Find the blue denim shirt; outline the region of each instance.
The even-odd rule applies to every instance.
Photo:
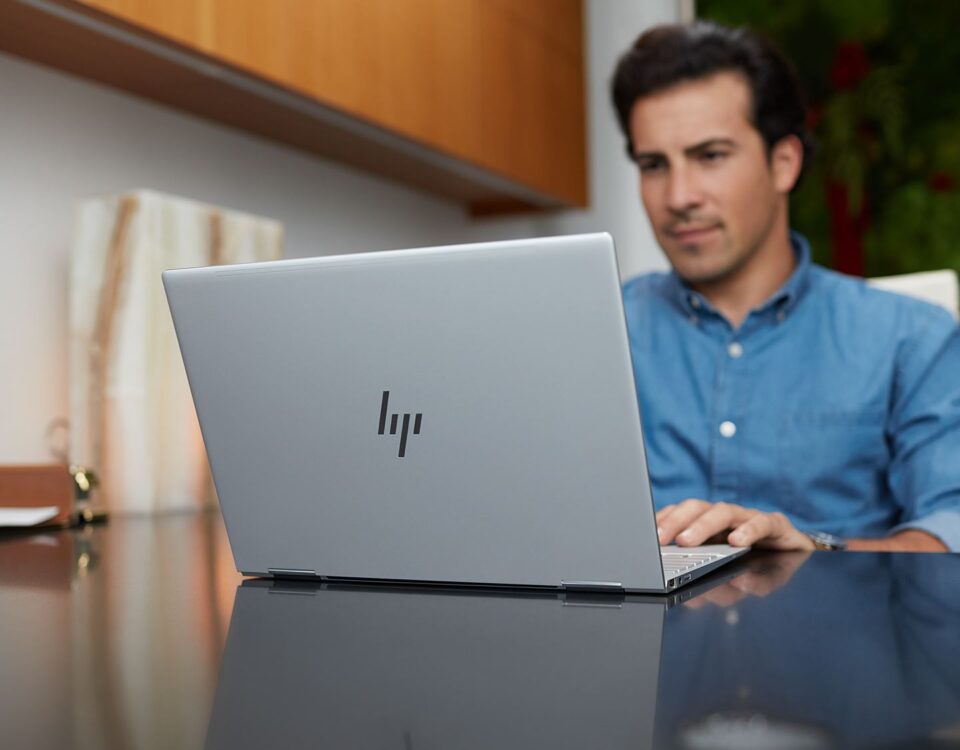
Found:
[[[845,537],[880,537],[908,528],[922,529],[940,538],[952,551],[960,550],[960,330],[947,311],[915,299],[870,288],[860,281],[811,264],[808,242],[795,232],[791,237],[798,263],[789,280],[763,305],[753,310],[737,329],[673,273],[654,273],[635,278],[624,284],[624,302],[654,498],[658,508],[688,498],[731,502],[765,511],[783,511],[800,530],[821,530]]]

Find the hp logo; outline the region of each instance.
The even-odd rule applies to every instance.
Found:
[[[411,415],[410,413],[403,413],[400,428],[400,439],[398,457],[403,458],[405,455]],[[385,435],[388,409],[389,391],[384,391],[382,397],[378,434]],[[395,413],[390,416],[390,422],[389,435],[397,435],[398,425],[401,415]],[[414,415],[413,430],[414,435],[420,435],[422,420],[422,412]]]

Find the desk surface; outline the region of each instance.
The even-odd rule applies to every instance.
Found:
[[[718,571],[684,601],[637,597],[623,599],[246,583],[236,573],[218,514],[152,519],[115,519],[105,527],[30,536],[0,536],[0,719],[4,748],[573,747],[674,748],[960,747],[960,555],[902,555],[855,553],[750,554],[726,572]]]

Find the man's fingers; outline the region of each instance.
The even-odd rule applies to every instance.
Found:
[[[759,541],[769,536],[772,529],[772,524],[769,514],[759,513],[737,526],[728,538],[728,543],[734,546],[753,546]]]
[[[673,506],[671,511],[664,517],[658,518],[658,533],[660,544],[664,545],[673,542],[679,532],[683,531],[699,516],[711,507],[709,503],[701,500],[690,499]]]
[[[690,499],[677,504],[664,507],[656,514],[659,542],[663,545],[674,543],[681,546],[698,546],[719,537],[734,546],[760,546],[784,550],[810,549],[813,545],[806,536],[796,530],[783,513],[764,513],[737,505],[723,502],[712,504],[702,500]]]
[[[813,545],[809,538],[795,529],[790,521],[781,513],[760,513],[747,520],[732,532],[727,539],[730,544],[736,546],[755,546],[783,550],[800,550],[811,549]]]
[[[686,529],[679,532],[676,537],[677,543],[682,546],[695,546],[703,544],[710,538],[735,526],[750,512],[738,506],[725,503],[717,503],[701,514],[688,525]]]
[[[670,515],[670,514],[676,507],[676,505],[666,505],[656,513],[656,522],[659,524]]]

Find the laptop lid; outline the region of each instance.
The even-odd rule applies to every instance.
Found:
[[[237,568],[251,576],[299,572],[315,576],[554,587],[574,583],[611,584],[638,591],[663,591],[664,585],[613,244],[609,234],[596,234],[169,271],[163,278]]]

